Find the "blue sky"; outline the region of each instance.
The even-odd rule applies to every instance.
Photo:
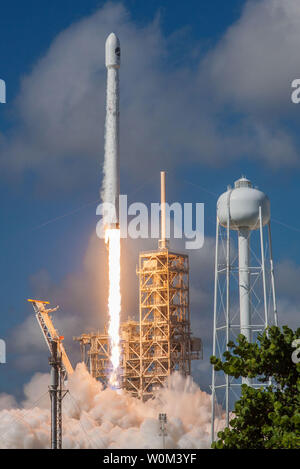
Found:
[[[0,106],[0,188],[2,224],[1,235],[1,337],[7,340],[7,364],[1,366],[0,392],[12,392],[20,398],[23,384],[35,371],[47,371],[47,351],[32,316],[26,297],[48,295],[53,304],[59,302],[68,320],[58,319],[73,359],[78,358],[71,337],[91,327],[100,327],[105,319],[105,270],[102,262],[99,284],[95,281],[98,255],[105,260],[105,249],[92,239],[97,220],[95,213],[102,178],[105,74],[103,61],[104,37],[112,29],[120,36],[122,48],[121,89],[121,189],[132,200],[155,202],[159,196],[159,169],[168,170],[168,200],[205,203],[205,232],[208,242],[198,265],[190,273],[192,286],[203,291],[204,298],[194,298],[193,324],[198,335],[211,323],[212,280],[206,280],[200,264],[213,263],[213,244],[216,198],[243,173],[269,195],[272,207],[274,256],[278,267],[278,295],[284,318],[294,327],[298,324],[300,300],[298,284],[300,276],[298,201],[299,197],[299,122],[300,108],[290,102],[290,82],[299,76],[298,41],[300,21],[300,8],[295,0],[289,0],[282,6],[278,0],[251,2],[239,1],[157,1],[98,2],[97,1],[7,2],[2,6],[0,22],[1,65],[0,76],[7,84],[7,104]],[[124,270],[132,278],[131,293],[124,293],[124,317],[136,308],[135,262],[138,250],[146,247],[140,242],[124,248]],[[207,388],[210,341],[206,338],[206,362],[196,378]],[[97,310],[102,318],[97,323]]]

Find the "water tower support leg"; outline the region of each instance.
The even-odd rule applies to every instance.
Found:
[[[277,310],[276,293],[275,287],[274,270],[273,258],[272,243],[271,230],[270,221],[268,224],[268,236],[269,242],[270,262],[271,283],[272,293],[273,304],[274,318],[274,323],[277,327],[278,325],[278,314]]]
[[[269,327],[268,326],[268,315],[267,296],[266,279],[265,264],[264,243],[263,235],[263,231],[262,214],[261,207],[259,207],[259,214],[260,234],[261,254],[261,267],[262,271],[263,287],[264,307],[265,321],[265,328]]]
[[[216,356],[216,334],[217,312],[217,307],[218,285],[218,259],[219,237],[219,222],[217,218],[216,225],[216,236],[215,259],[215,272],[214,295],[214,307],[213,330],[213,355]],[[216,404],[215,387],[215,371],[213,365],[212,370],[212,403],[211,426],[211,441],[213,442],[215,438],[215,430],[214,426],[215,420],[215,408]]]
[[[230,338],[230,276],[231,272],[230,265],[230,210],[229,199],[228,197],[227,214],[227,220],[226,235],[227,233],[226,242],[226,351],[228,351],[228,345]],[[229,426],[229,389],[230,385],[229,380],[229,376],[227,373],[225,377],[226,383],[225,408],[226,412],[226,426]]]

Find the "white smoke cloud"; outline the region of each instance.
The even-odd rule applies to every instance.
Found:
[[[145,403],[125,393],[106,389],[90,375],[83,364],[78,364],[74,373],[69,379],[68,386],[69,392],[63,402],[63,448],[105,448],[109,449],[118,448],[162,448],[162,439],[159,435],[158,413],[162,412],[167,413],[168,418],[166,444],[167,448],[210,448],[211,397],[200,389],[190,378],[184,378],[177,374],[171,376],[167,385],[159,391],[155,398]],[[49,399],[48,406],[40,405],[32,407],[31,391],[23,404],[23,408],[0,411],[0,448],[49,448],[50,436],[50,420]],[[49,383],[49,375],[40,375],[33,378],[32,382],[27,385],[27,389],[34,390],[35,398],[42,392],[47,391],[47,380]],[[224,422],[219,420],[216,427],[221,428]]]
[[[17,403],[14,397],[6,393],[1,393],[0,396],[0,410],[13,408],[17,406]]]

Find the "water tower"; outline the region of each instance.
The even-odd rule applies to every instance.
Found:
[[[248,341],[254,342],[258,334],[271,324],[277,325],[277,314],[272,253],[272,248],[270,222],[270,203],[268,197],[262,192],[253,186],[247,178],[242,177],[234,183],[234,188],[228,187],[227,191],[220,196],[217,203],[214,308],[213,355],[223,359],[223,353],[228,349],[227,345],[230,340],[235,340],[239,333],[244,334]],[[229,413],[235,400],[238,396],[241,382],[254,386],[262,385],[246,379],[239,381],[213,369],[212,376],[212,439],[215,439],[218,420],[221,416],[221,409],[225,409],[227,426],[229,422]]]

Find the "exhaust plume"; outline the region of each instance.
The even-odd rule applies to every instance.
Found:
[[[166,386],[159,390],[154,399],[144,402],[135,398],[124,392],[118,392],[108,388],[106,389],[89,374],[84,364],[80,362],[68,382],[69,393],[63,400],[63,449],[105,449],[162,448],[162,438],[159,434],[158,414],[163,411],[168,417],[166,444],[167,449],[210,448],[211,396],[201,390],[190,377],[184,378],[177,373],[171,376]],[[32,406],[33,397],[45,392],[45,380],[47,375],[39,375],[38,379],[33,377],[35,392],[32,386],[27,386],[27,399],[21,408],[8,409],[0,411],[0,448],[15,448],[28,449],[49,448],[50,438],[50,420],[49,399],[47,404],[43,395],[41,406],[35,404],[31,409],[26,408],[29,402]],[[219,420],[218,425],[220,430],[224,425],[224,421]]]

